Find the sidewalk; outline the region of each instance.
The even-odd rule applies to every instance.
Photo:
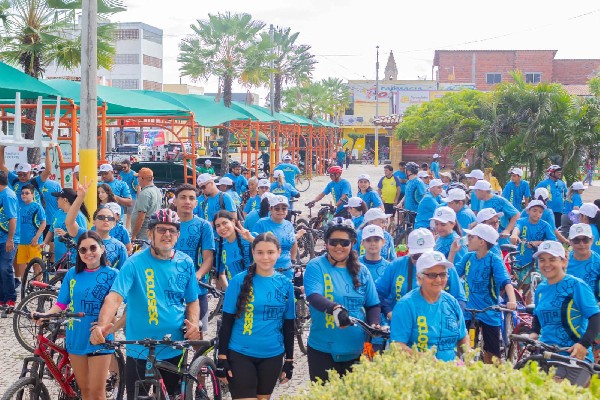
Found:
[[[591,202],[593,203],[595,199],[600,199],[600,180],[595,180],[592,182],[592,186],[587,187],[582,195],[582,198],[584,202]]]

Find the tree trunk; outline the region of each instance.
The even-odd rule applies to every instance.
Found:
[[[223,129],[222,132],[223,137],[222,146],[222,161],[221,176],[228,172],[229,157],[230,129]],[[229,76],[225,76],[223,80],[223,101],[225,106],[229,108],[231,107],[232,97],[232,82],[233,78]],[[227,126],[229,124],[224,124]]]
[[[281,74],[275,74],[274,77],[275,88],[274,89],[274,109],[277,113],[281,111],[282,89],[282,80],[283,78]]]

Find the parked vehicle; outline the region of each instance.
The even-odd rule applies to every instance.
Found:
[[[158,187],[163,187],[170,184],[175,184],[177,185],[185,183],[184,176],[184,168],[188,168],[188,176],[191,177],[193,172],[190,166],[184,166],[184,164],[180,162],[166,161],[144,161],[140,162],[136,162],[131,165],[132,169],[137,172],[144,167],[151,169],[154,174],[154,184]],[[190,179],[187,183],[194,185],[196,184]],[[198,169],[196,173],[198,174]]]

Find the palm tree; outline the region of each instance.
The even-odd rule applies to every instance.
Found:
[[[227,13],[209,14],[208,20],[197,20],[196,24],[191,25],[192,35],[182,40],[179,46],[180,50],[178,61],[181,65],[180,70],[182,76],[189,76],[193,80],[206,80],[212,76],[218,76],[222,85],[223,100],[226,107],[230,107],[232,99],[232,84],[235,79],[246,86],[265,84],[269,73],[265,68],[265,63],[270,43],[258,37],[259,32],[264,28],[265,24],[259,21],[253,20],[251,15],[246,13]],[[229,132],[223,134],[222,170],[227,171],[228,166]]]
[[[322,80],[321,81],[327,95],[327,100],[325,110],[329,117],[330,121],[335,122],[339,122],[339,117],[351,103],[352,95],[348,87],[343,83],[342,79],[329,77]]]

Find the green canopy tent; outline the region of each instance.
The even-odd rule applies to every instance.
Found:
[[[258,136],[259,144],[259,148],[264,148],[270,146],[270,141],[267,135],[260,131]],[[230,133],[230,147],[246,146],[246,141],[244,140],[240,143],[235,135]],[[216,140],[210,141],[211,147],[220,147],[224,139],[220,138]],[[250,138],[250,145],[253,147],[256,142],[256,131],[253,129]]]
[[[55,98],[61,95],[59,92],[53,88],[13,67],[12,67],[7,64],[0,62],[0,99],[12,99],[14,103],[15,93],[20,92],[22,99],[34,99],[41,95],[44,98]]]

